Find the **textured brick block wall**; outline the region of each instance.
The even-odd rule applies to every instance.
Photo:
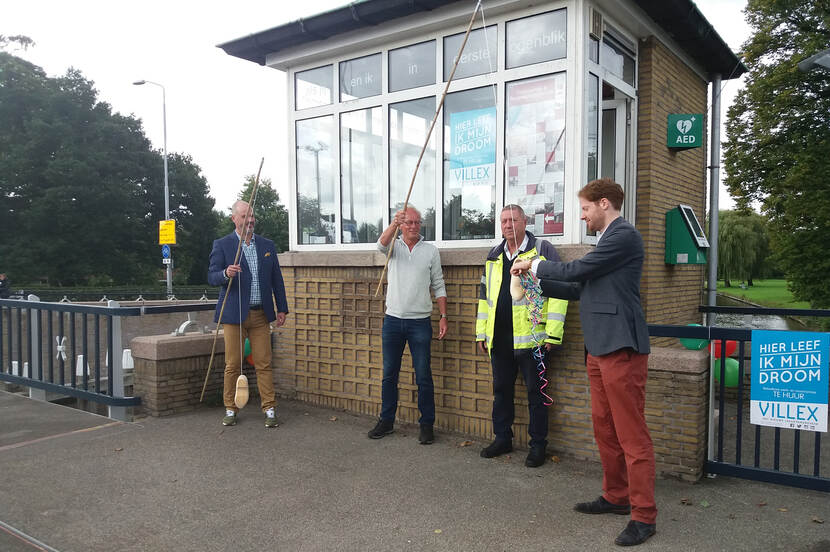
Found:
[[[274,361],[278,393],[317,405],[377,416],[381,406],[383,291],[377,299],[374,295],[384,259],[370,253],[314,253],[292,252],[280,256],[292,313],[284,327],[275,331]],[[433,340],[432,360],[438,428],[485,440],[492,439],[492,383],[489,359],[477,351],[474,341],[474,326],[479,284],[486,250],[443,250],[441,254],[448,294],[449,335],[442,341]],[[706,407],[705,360],[698,358],[699,352],[656,348],[651,360],[647,396],[647,420],[652,430],[659,471],[694,479],[699,476],[705,447]],[[548,377],[555,404],[550,410],[550,449],[561,454],[598,460],[591,422],[589,385],[584,366],[584,346],[578,314],[578,302],[570,303],[566,320],[565,345],[550,358]],[[400,382],[399,421],[418,423],[417,394],[409,353],[405,351]],[[527,446],[527,398],[520,376],[516,388],[515,445]],[[583,246],[559,247],[560,255],[566,260],[580,257],[589,249]],[[437,305],[433,313],[434,332],[438,322]]]
[[[646,255],[642,284],[643,304],[650,324],[685,324],[702,321],[697,309],[701,301],[705,265],[665,265],[665,212],[681,204],[692,205],[702,225],[705,217],[707,146],[705,130],[703,147],[685,150],[672,150],[667,147],[667,115],[674,113],[707,113],[707,84],[655,37],[640,42],[639,55],[637,167],[637,208],[636,225],[642,234],[645,243]],[[653,341],[658,345],[674,345],[673,340],[662,339]]]

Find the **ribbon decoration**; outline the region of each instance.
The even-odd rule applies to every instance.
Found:
[[[227,290],[223,299],[216,328],[214,331],[214,338],[209,363],[200,397],[200,402],[204,401],[203,400],[214,358],[219,328],[222,323],[221,321],[234,276],[230,277],[227,283]],[[249,215],[253,214],[256,200],[257,189],[259,185],[261,172],[264,161],[264,156],[261,160],[254,184],[248,202],[249,208],[246,212],[243,224],[246,233],[247,232]],[[240,259],[242,243],[246,236],[241,236],[239,242],[235,255],[233,264],[238,264]],[[240,371],[241,369],[241,361],[243,357],[242,345],[240,343]],[[241,300],[239,305],[241,310]],[[241,315],[240,317],[240,327],[241,325]],[[239,286],[241,291],[241,282]],[[240,377],[244,376],[240,373]]]
[[[550,407],[553,403],[553,399],[544,391],[549,383],[545,376],[546,374],[546,367],[544,363],[544,353],[545,345],[543,341],[540,341],[533,329],[538,325],[544,322],[542,314],[545,300],[541,295],[541,289],[539,280],[528,271],[519,278],[527,300],[527,307],[529,318],[531,325],[531,337],[534,343],[533,356],[537,363],[537,370],[538,376],[541,382],[540,392],[543,397],[543,404]]]
[[[66,350],[66,336],[55,336],[56,344],[56,360],[58,359],[66,361],[67,357]]]
[[[461,44],[450,74],[448,78],[438,106],[426,136],[425,141],[418,158],[404,203],[402,210],[405,212],[408,207],[408,204],[419,168],[427,147],[428,147],[432,133],[438,117],[444,104],[449,88],[452,82],[459,62],[465,47],[477,14],[481,6],[481,0],[478,0]],[[391,242],[387,252],[386,260],[376,290],[375,297],[379,296],[388,267],[398,234],[398,228],[396,228],[393,234]]]

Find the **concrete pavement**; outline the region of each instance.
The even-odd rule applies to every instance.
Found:
[[[490,461],[479,457],[483,442],[467,443],[464,436],[438,432],[435,445],[418,445],[416,426],[397,427],[395,433],[375,442],[365,437],[374,419],[283,400],[278,407],[279,428],[266,431],[260,410],[253,403],[243,410],[237,427],[221,426],[222,409],[208,407],[186,415],[125,423],[0,391],[0,551],[231,551],[410,550],[414,551],[619,550],[612,542],[627,522],[624,516],[585,516],[572,511],[573,503],[599,495],[601,483],[600,465],[566,458],[534,470],[524,467],[524,451]],[[738,550],[830,552],[830,496],[824,493],[722,477],[693,484],[663,479],[657,481],[658,533],[637,550],[719,551]]]

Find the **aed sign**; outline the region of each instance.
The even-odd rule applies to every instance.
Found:
[[[819,432],[827,432],[828,402],[828,356],[830,352],[830,333],[752,330],[751,398],[751,413],[750,420],[752,424]]]
[[[176,244],[175,224],[175,220],[163,220],[159,222],[159,245],[170,244]]]
[[[703,143],[703,114],[668,114],[667,142],[667,147],[675,149],[686,149],[702,147]]]

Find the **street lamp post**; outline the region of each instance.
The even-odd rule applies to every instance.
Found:
[[[169,199],[168,176],[167,136],[166,127],[166,94],[165,87],[159,83],[147,80],[139,80],[132,83],[135,85],[151,84],[160,87],[162,91],[163,117],[163,152],[164,174],[164,192],[165,214],[165,220],[170,220]],[[166,266],[166,277],[167,293],[168,299],[173,298],[172,283],[172,250],[169,257],[169,262]]]

